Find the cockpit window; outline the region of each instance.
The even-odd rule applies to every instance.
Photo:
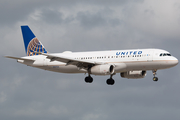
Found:
[[[161,53],[160,56],[171,56],[171,54],[167,53]]]

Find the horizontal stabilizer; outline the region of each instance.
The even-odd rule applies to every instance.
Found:
[[[31,61],[35,61],[36,60],[24,58],[14,57],[10,56],[6,56],[4,57],[9,58],[19,60]]]

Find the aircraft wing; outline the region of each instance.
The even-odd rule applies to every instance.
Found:
[[[75,65],[80,68],[89,68],[91,66],[104,64],[106,63],[100,62],[96,62],[88,60],[81,60],[68,57],[62,56],[57,55],[59,56],[57,56],[52,54],[48,54],[40,53],[43,55],[48,56],[46,57],[52,61],[57,61],[66,63],[66,65]]]

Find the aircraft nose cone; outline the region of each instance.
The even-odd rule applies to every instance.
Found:
[[[175,66],[176,65],[179,63],[178,60],[178,58],[175,62]]]
[[[175,67],[178,63],[179,62],[177,58],[174,57],[174,59],[172,63]]]

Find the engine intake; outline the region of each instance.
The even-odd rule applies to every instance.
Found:
[[[90,70],[91,74],[98,75],[109,75],[114,73],[114,66],[112,65],[95,65],[97,66],[93,66]]]
[[[121,77],[125,78],[132,79],[144,78],[146,75],[146,71],[126,71],[128,72],[124,72],[120,73]]]

